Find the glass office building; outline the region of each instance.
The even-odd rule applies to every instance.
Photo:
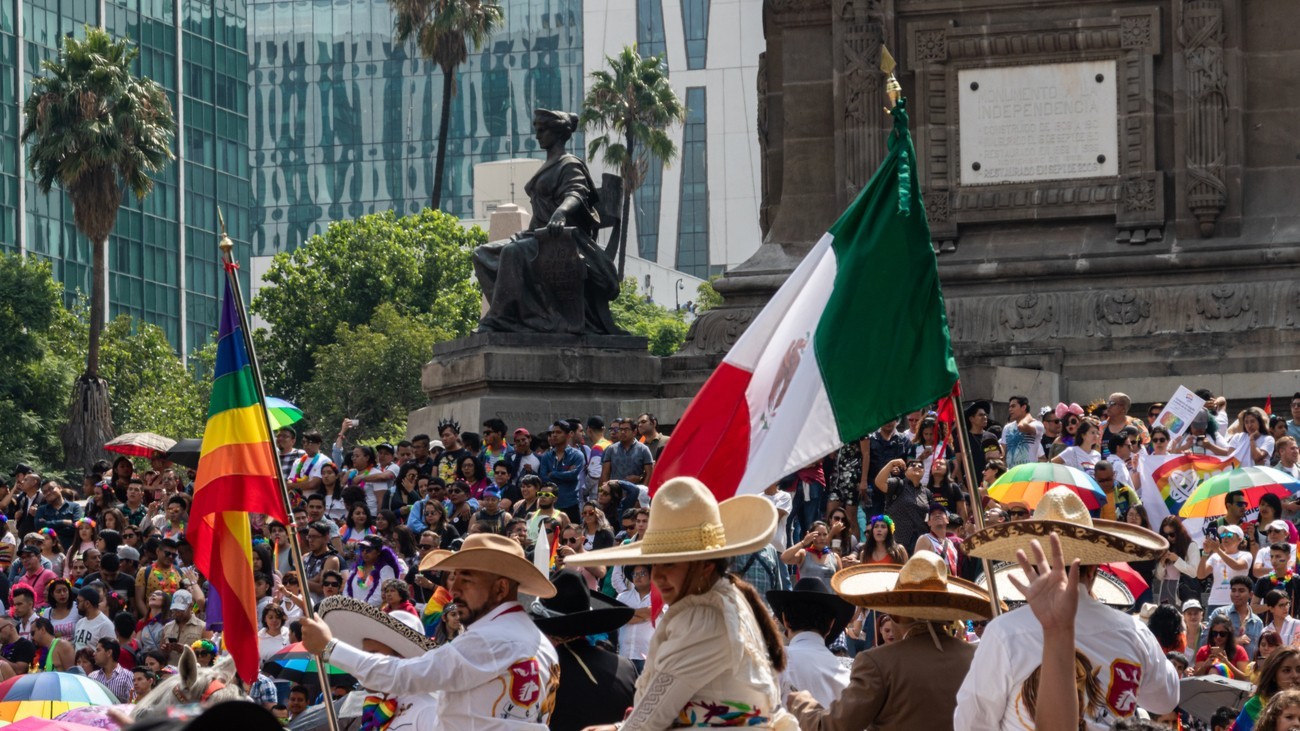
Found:
[[[41,195],[24,168],[25,156],[18,143],[20,107],[43,60],[56,58],[62,36],[84,36],[84,26],[101,24],[114,36],[127,38],[141,47],[135,71],[160,83],[169,95],[179,127],[174,146],[176,161],[158,174],[154,190],[142,204],[126,194],[107,250],[109,317],[126,314],[160,325],[178,351],[187,352],[207,341],[216,330],[221,277],[217,239],[217,209],[223,213],[239,259],[246,262],[250,254],[251,208],[248,162],[248,65],[245,1],[233,0],[0,0],[0,251],[49,258],[70,302],[91,289],[92,244],[74,228],[71,203],[59,189]]]
[[[250,25],[253,197],[259,204],[252,232],[254,255],[263,256],[294,249],[333,221],[391,209],[405,216],[428,206],[432,191],[443,88],[443,71],[393,39],[393,13],[385,0],[249,0]],[[472,217],[473,166],[478,163],[541,155],[530,126],[533,108],[579,110],[583,94],[582,0],[501,0],[506,24],[459,69],[451,111],[442,209],[460,217]],[[584,147],[580,134],[570,144],[574,151]]]

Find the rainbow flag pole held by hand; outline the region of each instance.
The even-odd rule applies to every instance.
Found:
[[[290,525],[281,493],[279,464],[274,458],[265,404],[259,395],[254,368],[245,339],[243,319],[231,281],[227,275],[220,322],[210,404],[197,471],[187,537],[194,550],[194,565],[210,580],[213,591],[219,598],[225,641],[240,677],[249,683],[256,679],[259,667],[258,622],[255,611],[252,543],[249,513],[261,513]]]

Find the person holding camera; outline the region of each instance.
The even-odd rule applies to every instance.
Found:
[[[928,507],[931,501],[931,492],[921,483],[925,474],[924,461],[917,456],[906,459],[893,459],[876,476],[875,485],[885,496],[885,514],[894,521],[896,542],[904,547],[914,546],[918,538],[929,530],[927,523]]]
[[[799,543],[785,550],[780,557],[784,564],[797,566],[800,579],[817,578],[829,584],[831,578],[840,567],[840,558],[830,546],[830,529],[825,522],[817,521],[812,523],[809,530]]]

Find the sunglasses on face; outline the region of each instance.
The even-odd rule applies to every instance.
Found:
[[[1209,633],[1209,637],[1218,638],[1225,638],[1230,636],[1230,633],[1225,631],[1213,631]]]
[[[1174,532],[1163,532],[1162,535],[1168,539],[1175,539],[1178,535]]]
[[[1154,438],[1151,440],[1153,444],[1163,444],[1168,443],[1168,439],[1162,438]]]
[[[447,494],[464,494],[464,490],[457,488],[452,488],[447,490]]]
[[[556,497],[556,493],[548,491],[542,491],[537,493],[538,497],[548,497],[552,498]]]
[[[419,544],[419,548],[423,550],[432,550],[436,548],[436,546],[432,544]]]
[[[579,543],[580,539],[575,537],[571,538],[564,539],[565,543],[570,545]]]
[[[1027,517],[1031,514],[1026,510],[1010,510],[1007,514],[1013,517]]]
[[[327,581],[322,583],[324,587],[337,588],[341,587],[341,583],[336,581]]]
[[[1230,533],[1220,533],[1219,539],[1224,541],[1237,538],[1236,534]]]

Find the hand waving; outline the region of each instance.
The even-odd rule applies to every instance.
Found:
[[[1032,564],[1023,551],[1017,551],[1017,559],[1028,581],[1027,585],[1014,575],[1009,577],[1012,582],[1022,593],[1045,632],[1064,630],[1073,631],[1079,592],[1079,560],[1075,559],[1067,570],[1064,565],[1059,536],[1054,533],[1050,535],[1051,559],[1049,563],[1038,540],[1030,542],[1034,558]]]

